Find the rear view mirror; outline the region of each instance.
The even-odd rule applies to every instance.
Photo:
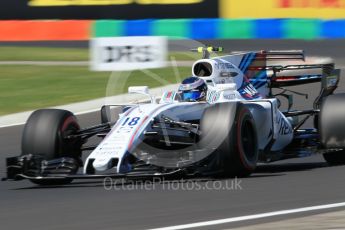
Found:
[[[133,94],[140,94],[145,95],[150,97],[151,101],[152,104],[156,103],[155,97],[149,93],[149,89],[148,86],[132,86],[128,88],[128,93]]]

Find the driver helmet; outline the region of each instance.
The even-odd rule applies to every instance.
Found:
[[[182,101],[201,101],[206,99],[207,90],[207,86],[204,80],[200,78],[194,77],[189,77],[185,79],[184,79],[179,87],[178,92],[180,96]]]

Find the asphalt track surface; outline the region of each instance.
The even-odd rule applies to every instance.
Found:
[[[38,187],[27,181],[13,182],[0,182],[0,229],[145,229],[184,224],[282,210],[332,203],[345,202],[345,187],[344,182],[345,166],[329,167],[320,155],[308,158],[287,160],[270,164],[260,165],[255,173],[249,178],[241,179],[240,186],[236,189],[218,189],[221,187],[230,186],[233,179],[223,179],[216,182],[208,179],[201,179],[186,183],[178,182],[173,185],[165,183],[157,183],[145,188],[139,186],[133,189],[125,184],[117,186],[109,191],[105,189],[102,182],[90,180],[86,181],[77,180],[70,185],[57,187]],[[276,49],[299,49],[302,43],[307,52],[313,55],[331,56],[336,58],[337,64],[344,64],[345,54],[343,54],[344,40],[308,42],[292,41],[247,41],[220,41],[221,45],[231,49],[236,43],[240,50],[246,47],[250,49],[264,49],[268,47]],[[20,154],[20,142],[23,126],[0,128],[0,177],[5,175],[4,161],[6,157],[13,156]],[[310,92],[309,100],[305,100],[302,96],[294,96],[297,108],[308,108],[319,91],[318,83],[293,88],[305,92]],[[319,212],[309,212],[309,213],[289,215],[252,221],[247,221],[223,225],[209,226],[204,229],[222,229],[302,216]],[[99,113],[90,113],[78,117],[82,126],[99,123]],[[345,81],[341,81],[337,92],[345,92]],[[193,187],[194,189],[187,188],[187,184]],[[196,189],[200,185],[203,189]]]

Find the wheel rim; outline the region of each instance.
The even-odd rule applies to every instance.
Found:
[[[58,152],[61,157],[64,156],[79,157],[80,154],[78,144],[75,139],[71,140],[64,140],[64,138],[68,135],[75,134],[73,133],[77,132],[80,128],[75,118],[76,117],[70,116],[65,120],[61,126],[59,134],[59,139],[60,139],[57,147],[56,152]],[[66,142],[63,145],[62,142]]]

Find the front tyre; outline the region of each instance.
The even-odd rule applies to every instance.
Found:
[[[232,176],[245,177],[250,175],[255,170],[258,159],[258,143],[255,122],[251,113],[245,105],[238,103],[219,103],[207,108],[203,115],[200,126],[203,134],[202,135],[200,143],[205,147],[210,149],[220,158],[219,167],[222,169],[224,176]]]
[[[22,139],[22,155],[32,154],[34,155],[38,155],[46,160],[50,160],[63,157],[69,157],[80,161],[81,153],[81,145],[82,143],[80,139],[67,139],[63,137],[77,132],[80,128],[76,118],[71,112],[65,110],[53,109],[41,109],[32,113],[27,122],[24,128]],[[39,179],[41,180],[30,180],[34,183],[42,185],[48,185],[65,184],[70,183],[73,179],[61,179],[45,180]]]

